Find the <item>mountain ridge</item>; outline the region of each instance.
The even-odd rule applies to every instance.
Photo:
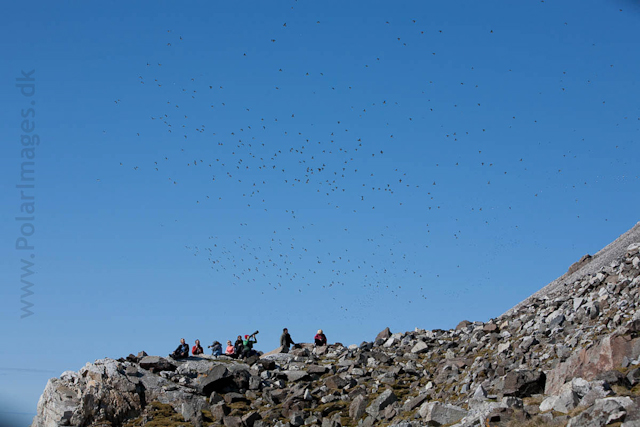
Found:
[[[169,426],[286,427],[390,426],[407,427],[448,425],[457,427],[494,426],[640,426],[640,222],[589,259],[584,257],[565,274],[503,314],[486,322],[461,321],[454,330],[416,330],[393,333],[387,327],[374,340],[346,347],[339,343],[319,347],[303,343],[287,353],[274,352],[242,361],[205,355],[178,361],[142,352],[115,360],[107,358],[88,363],[77,372],[68,371],[48,382],[40,399],[32,427],[74,426],[107,427]]]

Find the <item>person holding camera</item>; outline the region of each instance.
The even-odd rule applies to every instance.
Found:
[[[253,345],[257,343],[257,340],[255,336],[258,332],[259,331],[257,331],[250,335],[245,335],[245,338],[243,342],[243,347],[242,356],[243,358],[247,358],[257,353],[256,352],[253,348]]]
[[[220,356],[222,353],[222,347],[220,342],[216,341],[214,341],[214,343],[207,347],[212,349],[212,355],[215,356]]]

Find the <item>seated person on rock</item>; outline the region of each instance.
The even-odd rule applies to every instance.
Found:
[[[234,354],[235,358],[237,358],[241,357],[244,348],[242,336],[238,335],[236,342],[235,340],[234,349]]]
[[[232,345],[231,340],[228,340],[227,342],[227,346],[225,351],[225,355],[232,357],[234,357],[235,351],[235,347]]]
[[[243,358],[247,358],[251,356],[256,354],[256,350],[253,350],[253,345],[258,342],[257,341],[257,340],[254,333],[253,335],[245,335],[245,339],[243,342],[243,347],[242,356]]]
[[[184,338],[181,338],[180,343],[180,344],[175,351],[171,354],[169,356],[175,359],[180,359],[187,358],[189,355],[189,345],[187,344],[186,343]]]
[[[212,349],[212,355],[215,356],[220,356],[222,353],[222,347],[220,342],[216,341],[210,346],[208,347]]]
[[[204,352],[199,340],[197,339],[195,340],[195,344],[192,348],[192,353],[194,356],[197,355],[203,354]]]
[[[326,346],[327,344],[327,339],[322,330],[321,328],[317,333],[314,338],[314,342],[316,346]]]

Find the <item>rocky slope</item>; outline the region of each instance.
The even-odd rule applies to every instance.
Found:
[[[486,323],[463,321],[453,330],[416,330],[402,333],[381,332],[374,341],[346,347],[339,344],[316,348],[307,344],[286,354],[271,354],[241,362],[221,357],[202,356],[179,362],[142,353],[117,360],[104,359],[89,363],[77,373],[69,371],[49,381],[40,399],[32,427],[73,426],[248,426],[414,426],[602,426],[607,425],[640,426],[640,243],[632,243],[602,267],[557,283],[501,316]]]

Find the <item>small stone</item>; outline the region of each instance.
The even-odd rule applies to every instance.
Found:
[[[486,399],[487,395],[487,393],[483,386],[481,385],[479,385],[476,389],[473,395],[473,398],[476,399],[482,400]]]

